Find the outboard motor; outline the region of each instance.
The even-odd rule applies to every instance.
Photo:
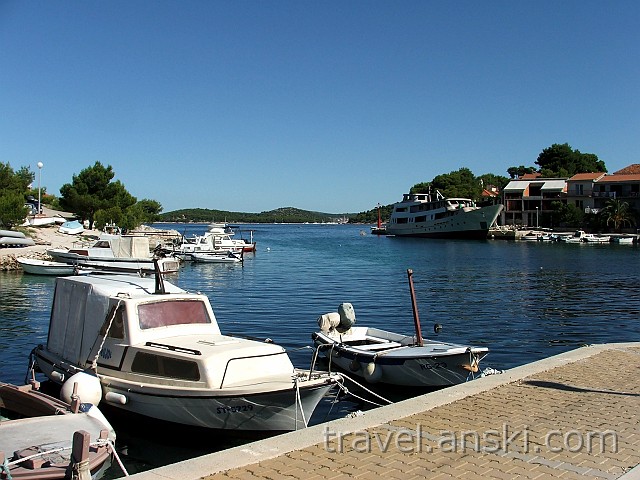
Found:
[[[355,310],[351,303],[343,303],[338,306],[338,312],[340,316],[340,324],[336,328],[341,334],[349,330],[356,322]]]

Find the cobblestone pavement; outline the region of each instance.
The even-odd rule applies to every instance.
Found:
[[[368,479],[381,477],[390,480],[473,478],[484,479],[542,479],[555,477],[563,479],[617,479],[640,463],[640,347],[636,344],[619,344],[588,357],[522,378],[464,398],[376,426],[349,432],[333,431],[333,423],[325,425],[321,442],[251,464],[205,476],[206,480],[295,479]]]

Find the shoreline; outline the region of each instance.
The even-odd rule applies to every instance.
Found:
[[[72,249],[92,243],[104,232],[94,229],[86,229],[80,234],[71,235],[59,232],[58,225],[39,227],[27,227],[26,235],[34,240],[35,245],[19,247],[6,247],[0,248],[0,271],[23,271],[16,259],[21,257],[44,260],[53,260],[46,251],[53,248]],[[140,227],[135,230],[135,234],[149,236],[151,245],[155,239],[159,244],[172,236],[180,236],[176,230],[161,230],[150,227]]]

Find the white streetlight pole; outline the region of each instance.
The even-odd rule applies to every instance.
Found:
[[[536,228],[539,228],[539,217],[538,215],[539,211],[539,207],[536,207]]]
[[[43,165],[43,163],[38,161],[37,166],[39,170],[38,187],[38,214],[42,213],[41,202],[41,173]]]

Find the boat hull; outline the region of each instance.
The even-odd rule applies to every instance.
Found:
[[[481,360],[489,351],[483,347],[469,347],[451,344],[439,344],[435,342],[422,347],[413,345],[399,345],[386,351],[382,350],[368,351],[360,347],[338,341],[318,331],[312,335],[315,345],[330,362],[348,373],[364,379],[368,382],[399,386],[420,387],[444,387],[463,383],[474,378]],[[444,347],[438,350],[439,345]]]
[[[69,275],[73,275],[77,269],[72,265],[60,262],[53,262],[42,260],[23,258],[17,258],[16,260],[21,266],[24,272],[28,274],[58,276]]]
[[[66,479],[75,464],[72,455],[73,440],[76,433],[82,431],[88,434],[92,443],[87,452],[88,468],[93,478],[100,478],[111,463],[112,455],[111,445],[115,442],[115,434],[112,427],[97,408],[89,405],[85,410],[73,413],[69,405],[57,399],[44,394],[26,385],[19,387],[3,383],[0,387],[0,407],[20,418],[1,421],[0,451],[7,455],[8,475],[4,474],[0,476],[17,480]]]
[[[77,265],[106,271],[123,272],[142,272],[151,273],[155,271],[155,267],[152,258],[144,259],[123,258],[111,257],[94,257],[71,252],[61,249],[53,249],[46,251],[55,261],[72,265]],[[159,266],[162,273],[171,273],[176,272],[179,268],[179,259],[175,258],[161,258],[159,261]]]
[[[427,238],[460,239],[487,239],[489,229],[503,209],[503,205],[493,205],[466,212],[461,211],[451,216],[433,220],[428,219],[418,222],[397,223],[392,221],[386,225],[386,234],[395,236]]]
[[[226,388],[214,389],[180,388],[171,385],[147,384],[143,385],[106,374],[99,374],[102,390],[102,401],[113,407],[132,413],[177,424],[217,430],[229,430],[283,432],[305,428],[318,403],[335,386],[340,377],[314,374],[310,380],[308,371],[298,370],[294,380],[285,385],[281,381],[276,388],[270,388],[268,383],[260,383],[251,388]],[[42,350],[36,350],[34,354],[39,369],[50,379],[59,384],[81,370]]]

